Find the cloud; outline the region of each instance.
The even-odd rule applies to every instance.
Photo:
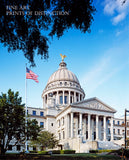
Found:
[[[118,24],[119,22],[125,19],[126,15],[124,12],[120,14],[113,18],[113,20],[112,20],[114,25]]]
[[[123,0],[105,0],[104,3],[104,13],[111,16],[113,26],[114,25],[116,25],[126,18],[129,13],[129,0],[126,0],[125,4],[124,2],[123,4]]]

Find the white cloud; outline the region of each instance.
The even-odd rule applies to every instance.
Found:
[[[124,12],[122,13],[121,13],[113,18],[113,20],[112,20],[114,25],[118,24],[119,22],[125,19],[126,15]]]
[[[104,5],[104,13],[108,15],[112,16],[112,22],[115,26],[117,24],[126,18],[126,17],[129,13],[129,0],[125,0],[127,1],[123,4],[123,2],[122,4],[123,0],[105,0]]]
[[[117,38],[122,32],[121,31],[117,31],[116,34]]]

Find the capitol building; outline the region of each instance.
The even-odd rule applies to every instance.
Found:
[[[42,94],[43,108],[38,108],[28,107],[28,112],[30,119],[36,119],[43,130],[46,130],[56,135],[57,139],[59,139],[59,144],[58,149],[72,149],[77,151],[75,152],[88,152],[92,149],[117,149],[124,145],[124,118],[114,118],[114,114],[116,113],[116,110],[101,100],[95,97],[87,99],[85,97],[85,93],[78,79],[75,74],[68,70],[67,65],[64,61],[63,57],[62,60],[57,71],[54,72],[50,77]],[[129,136],[129,121],[127,121],[127,136]]]

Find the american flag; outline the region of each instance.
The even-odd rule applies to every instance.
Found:
[[[26,79],[31,79],[38,83],[39,82],[37,78],[38,78],[38,75],[37,75],[29,69],[26,67]]]

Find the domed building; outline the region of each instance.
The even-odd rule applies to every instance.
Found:
[[[119,138],[122,133],[123,128],[115,127],[114,113],[117,111],[111,107],[95,97],[87,99],[85,99],[85,94],[83,89],[82,89],[78,79],[76,75],[67,69],[67,65],[63,58],[57,71],[54,72],[50,77],[42,94],[43,104],[43,108],[34,108],[28,107],[28,112],[31,119],[37,118],[36,119],[42,128],[42,130],[46,130],[50,132],[54,133],[59,140],[59,149],[73,149],[77,152],[87,152],[92,149],[96,149],[100,148],[107,149],[115,149],[120,148],[113,143],[115,138]],[[115,136],[115,130],[120,130],[120,135]],[[119,120],[121,125],[123,122]]]
[[[43,107],[46,108],[49,103],[50,98],[51,100],[54,105],[54,106],[59,107],[60,110],[69,104],[80,101],[84,100],[85,94],[83,90],[80,85],[79,81],[75,74],[68,70],[64,61],[62,61],[59,65],[59,69],[51,75],[44,90],[42,95],[43,101]],[[52,100],[51,96],[52,98],[53,96],[53,102]]]
[[[59,144],[58,149],[75,150],[82,153],[85,152],[89,152],[89,150],[98,149],[117,149],[121,147],[124,143],[124,139],[120,139],[125,136],[124,135],[125,130],[124,125],[124,118],[114,118],[114,113],[117,111],[111,107],[95,97],[87,99],[85,99],[85,94],[83,89],[82,89],[78,79],[75,74],[68,70],[65,62],[63,57],[62,60],[57,71],[54,72],[50,77],[42,94],[43,104],[43,108],[28,107],[28,113],[30,119],[37,119],[38,123],[42,129],[42,131],[46,130],[56,135],[57,139],[59,139]],[[8,150],[8,152],[16,152],[23,151],[24,147],[22,143],[21,145],[12,147],[12,150]],[[127,121],[127,136],[129,139],[129,118]],[[35,148],[29,147],[29,150],[35,150]],[[15,142],[11,141],[10,146]]]

